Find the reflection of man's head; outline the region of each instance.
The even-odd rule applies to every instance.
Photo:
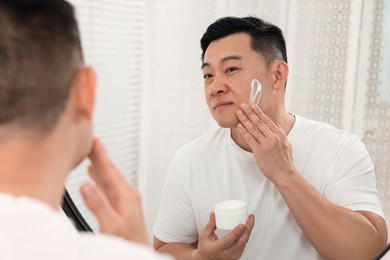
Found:
[[[218,20],[209,26],[201,39],[202,57],[202,61],[204,61],[204,56],[207,49],[211,42],[229,35],[242,32],[249,34],[251,38],[251,46],[253,50],[262,54],[266,61],[267,65],[271,64],[274,60],[282,60],[287,62],[286,43],[282,31],[276,26],[266,22],[258,18],[254,17],[236,18],[238,17],[225,17]]]
[[[239,124],[236,113],[240,108],[240,104],[248,102],[251,91],[251,82],[255,79],[259,81],[262,87],[262,93],[256,104],[271,118],[283,109],[285,88],[288,72],[286,49],[285,41],[281,30],[277,27],[254,17],[239,18],[233,17],[226,17],[216,21],[208,27],[201,40],[202,56],[202,69],[204,80],[206,102],[213,117],[221,127],[234,128]]]
[[[79,34],[73,8],[63,0],[40,0],[34,1],[12,0],[2,0],[0,4],[0,127],[10,125],[18,129],[33,128],[40,134],[48,133],[55,125],[64,109],[68,98],[73,77],[82,63],[82,58]]]

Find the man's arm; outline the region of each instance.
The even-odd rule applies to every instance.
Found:
[[[370,212],[364,211],[354,211],[335,205],[327,200],[322,196],[299,174],[291,174],[291,176],[275,184],[283,197],[291,212],[304,234],[320,254],[327,259],[371,259],[381,251],[385,246],[387,242],[387,230],[385,222],[382,217]]]
[[[178,259],[195,259],[191,257],[193,253],[196,249],[196,246],[197,242],[193,243],[194,244],[180,243],[166,243],[160,240],[155,236],[154,235],[153,245],[155,250],[162,253],[166,253],[173,256]]]
[[[296,221],[307,238],[321,255],[328,259],[371,259],[386,245],[387,237],[387,229],[383,218],[373,213],[365,211],[353,211],[336,205],[327,200],[297,172],[292,160],[291,147],[283,130],[270,119],[256,106],[248,107],[243,105],[237,115],[241,123],[237,126],[240,133],[253,151],[257,164],[263,173],[279,190]]]
[[[186,260],[193,259],[239,259],[243,252],[248,241],[254,225],[254,216],[250,215],[245,225],[242,224],[237,226],[233,231],[224,237],[219,239],[215,234],[216,226],[214,213],[211,213],[209,222],[199,234],[199,240],[191,244],[181,243],[166,243],[160,240],[156,237],[154,237],[154,248],[159,252],[166,253],[176,257],[178,259]]]

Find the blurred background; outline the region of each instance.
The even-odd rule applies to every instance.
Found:
[[[285,33],[290,69],[290,75],[287,86],[287,109],[293,113],[317,120],[323,121],[356,134],[362,139],[368,149],[376,167],[377,183],[386,216],[390,216],[390,13],[390,0],[332,0],[322,1],[300,0],[92,0],[71,0],[77,11],[86,63],[96,68],[98,75],[98,92],[95,119],[95,133],[101,138],[113,160],[129,182],[141,189],[147,226],[151,239],[153,226],[158,212],[165,173],[174,154],[180,147],[216,126],[204,102],[199,40],[209,24],[223,16],[244,16],[253,15],[278,25]],[[66,186],[74,201],[92,228],[98,232],[98,224],[83,203],[79,193],[80,185],[89,180],[86,169],[87,162],[83,162],[70,176]]]

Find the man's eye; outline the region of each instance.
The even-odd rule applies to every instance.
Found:
[[[204,74],[203,77],[204,79],[208,79],[214,76],[211,74]]]
[[[230,73],[235,71],[239,69],[235,67],[231,67],[233,68],[228,68],[226,71],[226,73]]]

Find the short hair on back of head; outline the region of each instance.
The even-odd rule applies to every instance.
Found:
[[[201,44],[202,54],[201,58],[204,62],[204,56],[207,49],[211,42],[229,35],[243,32],[248,34],[251,38],[251,48],[255,51],[262,54],[265,59],[267,66],[276,60],[282,60],[287,62],[287,56],[286,45],[283,33],[279,27],[255,17],[250,16],[242,18],[234,17],[224,17],[219,19],[210,25],[208,27],[206,31],[203,35],[200,42]]]
[[[79,33],[73,7],[64,0],[0,0],[0,126],[13,125],[22,128],[34,128],[45,133],[53,129],[64,109],[68,99],[73,78],[82,62],[81,46]]]

